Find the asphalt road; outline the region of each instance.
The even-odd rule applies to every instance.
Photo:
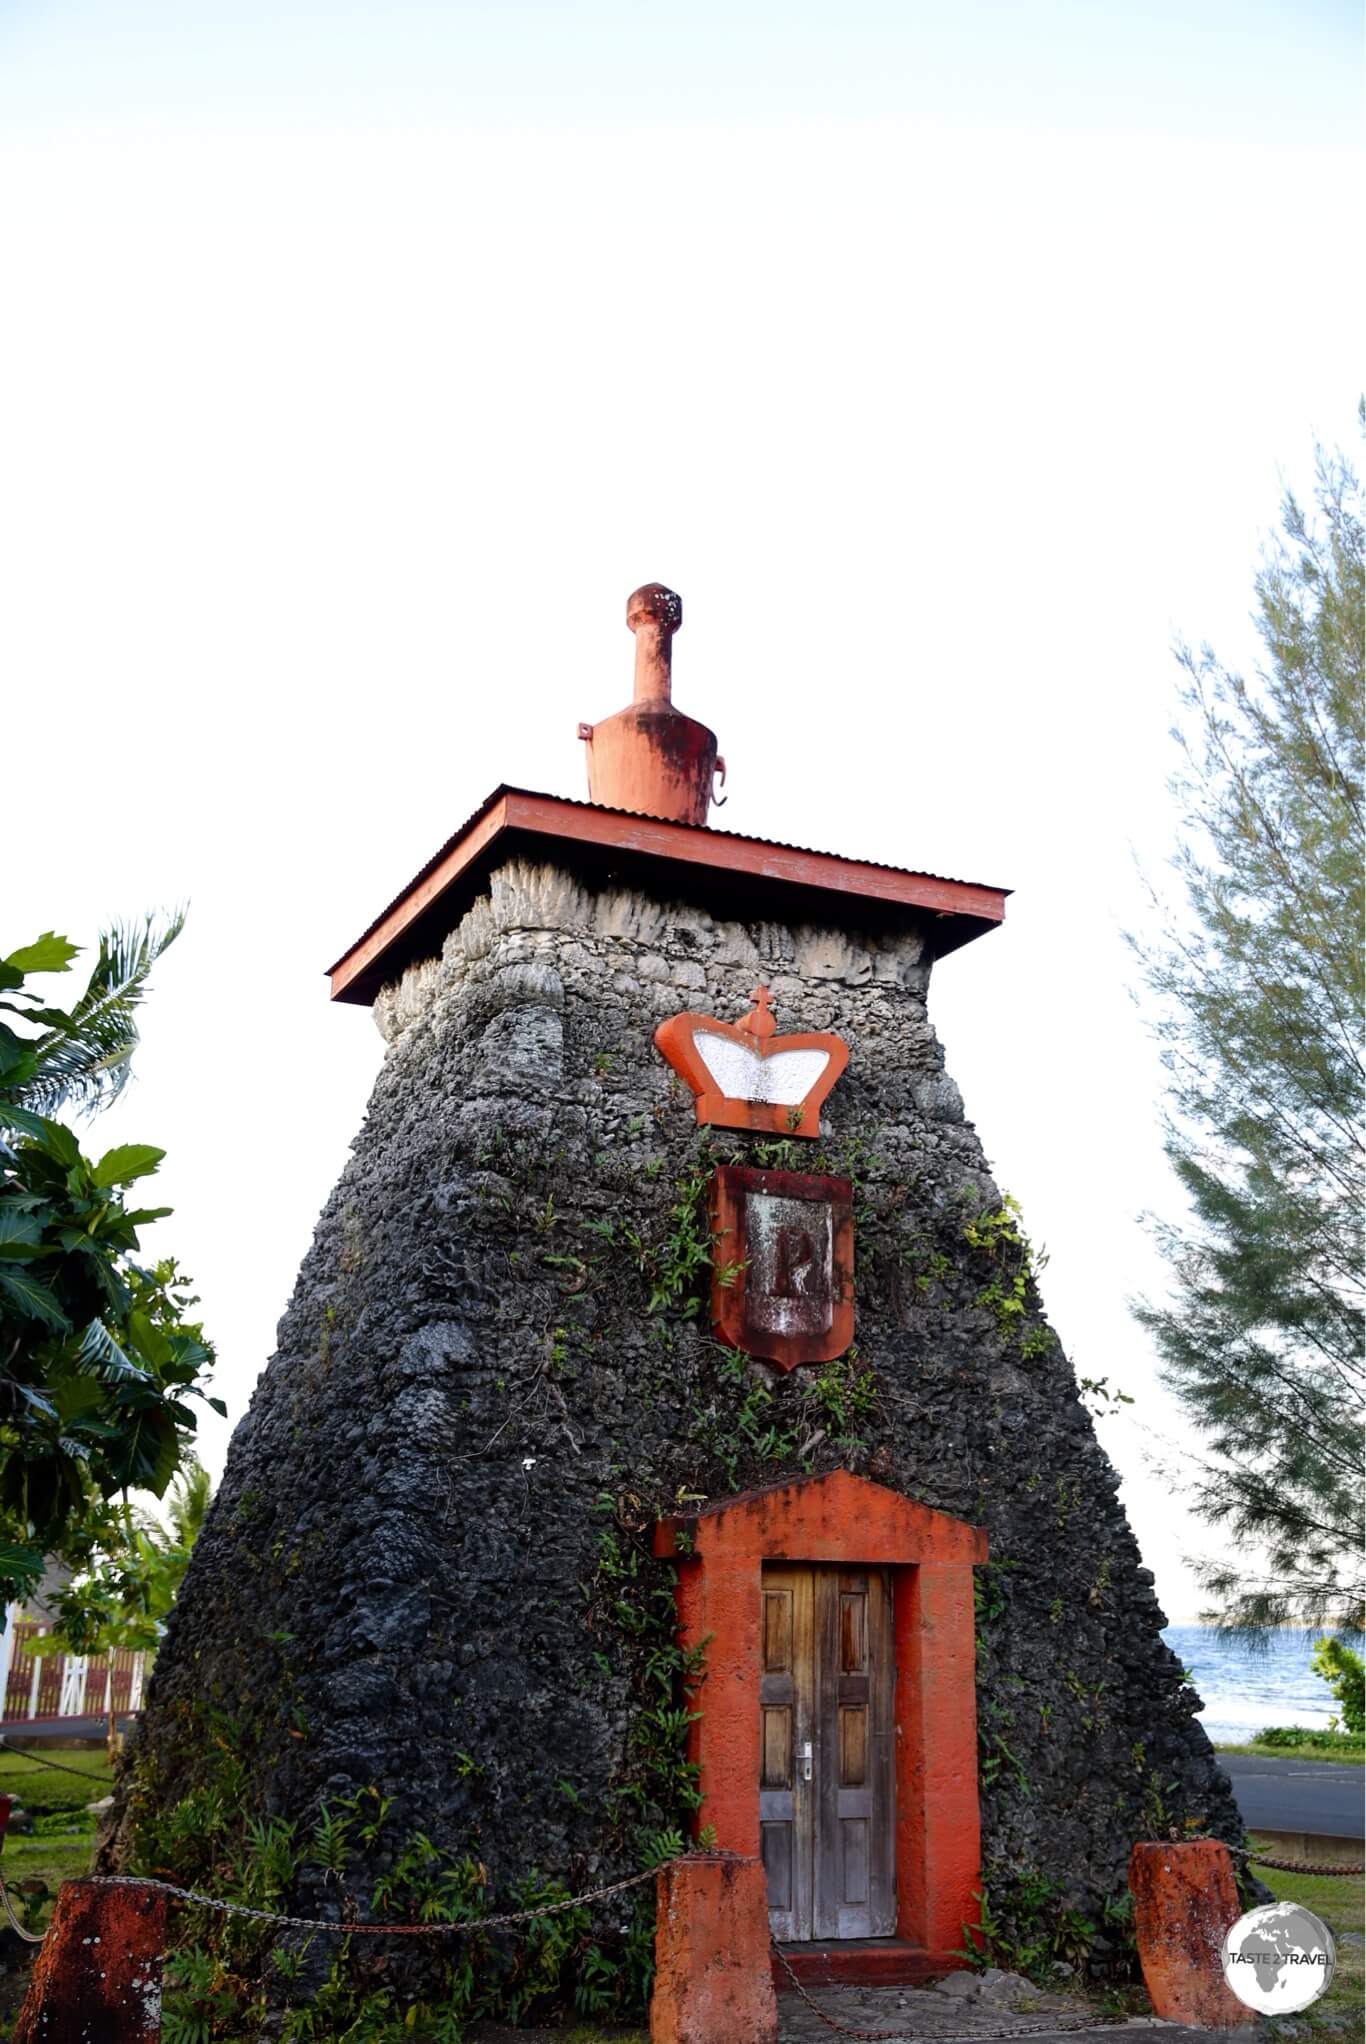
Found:
[[[1228,1773],[1245,1824],[1252,1831],[1301,1832],[1361,1841],[1364,1835],[1363,1814],[1364,1770],[1360,1767],[1292,1758],[1219,1754],[1219,1763]]]

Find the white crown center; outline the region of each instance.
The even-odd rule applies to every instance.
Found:
[[[693,1030],[693,1043],[719,1091],[728,1098],[781,1106],[800,1104],[830,1062],[830,1052],[818,1049],[775,1050],[764,1056],[746,1045],[710,1030]]]

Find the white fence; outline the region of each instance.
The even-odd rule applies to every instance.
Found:
[[[60,1653],[41,1657],[29,1651],[29,1643],[46,1629],[31,1620],[14,1622],[8,1675],[3,1698],[3,1723],[106,1715],[112,1686],[112,1705],[117,1716],[140,1710],[149,1655],[141,1651],[118,1651],[112,1654],[84,1657]]]

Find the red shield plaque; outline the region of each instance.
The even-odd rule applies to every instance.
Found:
[[[848,1179],[737,1166],[720,1166],[712,1181],[713,1270],[712,1320],[719,1337],[730,1346],[789,1370],[798,1364],[826,1362],[846,1352],[854,1336],[852,1186]]]

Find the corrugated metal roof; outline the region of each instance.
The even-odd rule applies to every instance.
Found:
[[[638,812],[610,809],[606,805],[500,784],[455,831],[347,948],[337,966],[363,943],[436,867],[499,800],[508,795],[533,796],[577,809],[635,817],[647,821],[660,821]],[[817,847],[761,837],[730,829],[722,830],[704,826],[674,824],[675,828],[686,829],[697,836],[715,839],[732,838],[745,843],[820,857],[848,858],[852,855]],[[875,860],[859,858],[858,863],[884,871],[928,879],[951,885],[976,886],[987,884]],[[993,887],[993,891],[1008,896],[1013,890]]]

